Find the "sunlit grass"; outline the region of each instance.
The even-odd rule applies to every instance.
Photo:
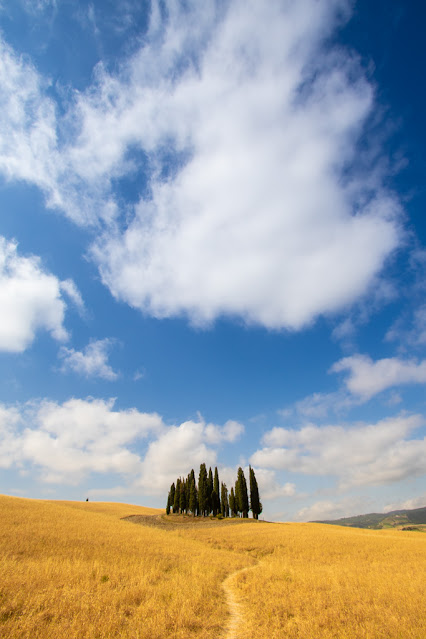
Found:
[[[0,636],[5,639],[9,637],[34,639],[131,637],[135,638],[192,637],[213,637],[219,633],[228,611],[219,585],[228,573],[244,565],[241,558],[225,551],[214,551],[200,542],[184,539],[164,531],[135,525],[118,518],[130,514],[146,514],[148,509],[95,503],[69,504],[0,497]]]
[[[270,524],[260,528],[201,531],[196,535],[216,548],[245,549],[247,553],[260,561],[257,568],[238,575],[234,581],[236,593],[244,608],[245,636],[255,638],[279,637],[305,639],[319,638],[372,639],[426,639],[426,535],[399,531],[372,531],[312,524]]]
[[[360,530],[311,524],[271,524],[256,522],[242,526],[222,525],[166,530],[134,524],[119,518],[134,514],[154,514],[160,511],[129,505],[89,502],[53,502],[0,497],[0,637],[5,638],[76,639],[196,637],[225,637],[229,612],[221,585],[226,576],[246,566],[254,566],[251,570],[235,575],[230,582],[243,610],[241,637],[258,638],[426,639],[425,571],[426,561],[426,534],[412,532]]]

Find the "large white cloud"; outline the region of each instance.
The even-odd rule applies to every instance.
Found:
[[[406,384],[426,384],[426,360],[419,362],[412,360],[406,360],[395,357],[373,361],[369,356],[357,354],[340,360],[331,367],[331,372],[349,372],[345,384],[348,390],[354,395],[366,400],[386,389]]]
[[[140,456],[131,450],[131,444],[136,440],[146,438],[153,433],[159,433],[165,425],[157,414],[142,413],[136,410],[118,411],[113,410],[114,401],[72,399],[60,405],[56,402],[46,401],[36,406],[33,412],[33,423],[26,428],[21,437],[23,458],[40,468],[44,481],[76,483],[92,472],[129,474],[138,472],[140,465]],[[31,420],[31,410],[27,416],[27,421]]]
[[[177,476],[188,474],[191,466],[195,468],[202,462],[212,465],[216,462],[217,448],[220,444],[234,442],[243,433],[244,427],[236,422],[227,422],[222,426],[207,423],[200,417],[198,421],[190,421],[177,425],[167,425],[157,413],[142,413],[136,409],[118,410],[114,408],[115,400],[74,399],[61,403],[45,400],[12,407],[0,405],[0,468],[18,468],[36,474],[35,478],[47,483],[78,484],[95,474],[111,477],[118,477],[124,482],[117,490],[151,494],[164,495]]]
[[[19,255],[16,244],[0,236],[0,350],[14,352],[22,352],[31,344],[38,330],[47,330],[55,340],[66,340],[68,335],[63,323],[66,306],[61,296],[62,283],[57,277],[43,269],[40,259],[36,256],[26,257]],[[65,283],[69,290],[71,283],[74,291],[78,293],[76,286],[68,279]]]
[[[78,223],[87,224],[102,218],[108,226],[91,251],[105,283],[116,297],[156,317],[187,315],[193,323],[207,323],[224,314],[273,328],[299,329],[320,315],[338,311],[365,295],[399,242],[398,201],[384,189],[380,173],[370,170],[367,179],[358,166],[357,142],[374,107],[373,91],[352,54],[328,50],[324,42],[350,4],[344,0],[257,3],[233,0],[226,9],[213,1],[202,4],[165,2],[165,12],[153,1],[150,26],[142,48],[113,75],[99,64],[93,86],[87,92],[76,93],[65,118],[60,120],[51,97],[47,100],[42,80],[31,66],[20,61],[7,46],[3,48],[5,62],[0,72],[5,81],[0,168],[10,177],[33,181],[46,192],[49,205],[61,208]],[[136,207],[122,215],[113,187],[122,175],[149,185]]]
[[[144,459],[143,468],[138,484],[151,492],[158,493],[169,488],[172,481],[175,481],[178,476],[186,476],[190,470],[188,463],[196,471],[202,462],[208,466],[215,466],[217,458],[216,446],[223,442],[233,442],[241,436],[244,430],[243,424],[233,421],[228,421],[222,427],[212,424],[208,424],[200,417],[199,421],[188,421],[168,429],[157,439],[150,444]]]
[[[167,135],[176,153],[186,149],[191,157],[171,179],[151,181],[152,199],[140,201],[136,215],[124,233],[106,236],[93,250],[105,282],[116,296],[158,317],[186,314],[195,322],[209,322],[221,314],[238,316],[269,327],[300,328],[319,314],[339,310],[363,294],[398,241],[394,218],[399,206],[376,185],[375,193],[361,206],[359,188],[354,194],[354,184],[343,186],[342,171],[353,159],[356,139],[373,104],[371,87],[361,78],[349,80],[356,66],[347,59],[321,55],[317,45],[333,20],[329,5],[306,1],[280,9],[276,3],[250,5],[250,10],[235,2],[195,69],[190,69],[176,81],[149,90],[143,103],[142,130],[150,131],[148,144],[160,146]],[[90,109],[86,129],[93,132],[95,122],[100,123],[100,110]],[[136,79],[129,90],[133,110],[139,102]],[[135,60],[131,68],[134,77],[140,72],[141,60]],[[181,36],[179,20],[168,33]],[[314,70],[319,75],[315,81],[307,82]],[[148,104],[157,114],[145,113]],[[129,106],[125,114],[134,119]],[[167,123],[160,115],[167,113]]]
[[[275,428],[265,434],[263,441],[265,447],[255,452],[250,461],[257,466],[269,469],[283,470],[315,476],[338,476],[341,489],[346,489],[351,486],[388,484],[411,477],[421,476],[426,473],[426,438],[411,438],[412,432],[426,424],[421,416],[402,416],[385,419],[373,424],[358,424],[350,427],[309,425],[298,429]]]

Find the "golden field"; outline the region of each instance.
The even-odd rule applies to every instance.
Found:
[[[40,501],[0,496],[0,634],[1,638],[32,639],[176,638],[268,638],[426,639],[426,535],[418,532],[372,531],[313,524],[286,524],[214,522],[197,525],[177,525],[184,520],[158,518],[161,511],[123,504]],[[135,514],[152,525],[137,524],[120,518]]]

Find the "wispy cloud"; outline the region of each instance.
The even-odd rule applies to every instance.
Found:
[[[420,306],[414,309],[412,316],[409,321],[403,321],[407,318],[399,318],[391,327],[386,334],[385,339],[388,341],[396,341],[400,342],[400,347],[402,351],[408,348],[419,347],[417,346],[423,347],[426,343],[426,305],[422,304]]]
[[[424,493],[417,497],[386,504],[385,511],[388,512],[396,510],[413,509],[419,508],[426,507],[426,493]]]
[[[34,13],[46,11],[48,9],[53,8],[53,9],[57,7],[58,0],[17,0],[21,2],[26,11],[30,13]]]
[[[84,317],[86,313],[85,305],[81,294],[73,280],[68,279],[61,282],[60,285],[61,289],[67,296],[75,306],[82,317]]]
[[[88,378],[97,377],[110,381],[114,381],[118,378],[119,374],[112,369],[108,362],[108,352],[114,342],[112,339],[107,338],[102,340],[96,340],[91,342],[81,351],[77,351],[72,348],[62,347],[59,353],[59,357],[63,360],[62,371],[67,372],[72,371],[82,375]]]

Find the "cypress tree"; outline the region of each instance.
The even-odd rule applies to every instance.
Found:
[[[197,499],[196,490],[195,477],[192,477],[191,480],[190,486],[189,501],[188,505],[189,507],[189,511],[192,512],[193,516],[195,516],[197,508]]]
[[[231,511],[231,516],[234,517],[237,513],[237,509],[235,496],[234,489],[232,486],[231,489],[229,497],[229,507]]]
[[[219,478],[217,466],[215,468],[213,485],[212,502],[212,506],[213,514],[216,515],[221,512],[221,502]]]
[[[180,478],[178,479],[177,479],[175,492],[173,504],[173,512],[175,513],[179,513],[180,499],[180,490],[181,482]]]
[[[249,465],[250,496],[250,508],[253,514],[253,519],[258,519],[259,514],[262,512],[262,503],[261,505],[259,494],[257,482],[254,471]]]
[[[239,466],[238,471],[236,486],[236,490],[235,494],[237,507],[238,511],[242,513],[243,518],[247,518],[249,510],[249,501],[248,496],[247,485],[244,474],[243,469]]]
[[[176,484],[172,483],[169,494],[170,502],[170,508],[173,508],[174,505],[175,491],[175,485]],[[173,510],[173,512],[175,512],[174,509]]]
[[[168,493],[166,511],[168,515],[173,509],[173,513],[189,513],[204,517],[212,512],[214,516],[221,513],[223,517],[229,517],[231,511],[232,516],[248,517],[249,509],[253,514],[253,518],[257,519],[262,510],[262,506],[259,496],[259,491],[254,471],[249,465],[250,489],[250,501],[247,489],[247,485],[243,469],[239,466],[236,481],[229,494],[225,483],[219,483],[219,476],[217,467],[215,466],[214,477],[210,466],[208,474],[206,464],[201,463],[197,487],[194,470],[192,469],[185,479],[180,477],[172,484]]]
[[[179,502],[180,512],[183,514],[186,510],[187,506],[186,499],[186,484],[185,480],[182,480],[180,486],[180,495]]]
[[[212,500],[213,486],[213,475],[211,467],[210,466],[209,470],[207,486],[208,486],[207,491],[208,489],[207,496],[207,505],[208,513],[209,515],[213,508]]]
[[[228,493],[227,488],[225,483],[221,483],[221,512],[223,517],[229,517],[229,512]]]
[[[195,504],[193,503],[194,508],[191,508],[191,490],[192,484],[193,482],[195,486],[195,474],[193,469],[192,468],[190,472],[188,475],[186,483],[186,499],[187,511],[194,512],[195,512],[196,508],[196,502]]]
[[[208,480],[206,466],[204,462],[200,466],[199,478],[198,487],[198,497],[199,511],[199,515],[205,516],[208,505]]]
[[[191,474],[189,473],[186,479],[185,484],[185,495],[186,511],[190,510],[189,509],[190,488],[191,482]]]

